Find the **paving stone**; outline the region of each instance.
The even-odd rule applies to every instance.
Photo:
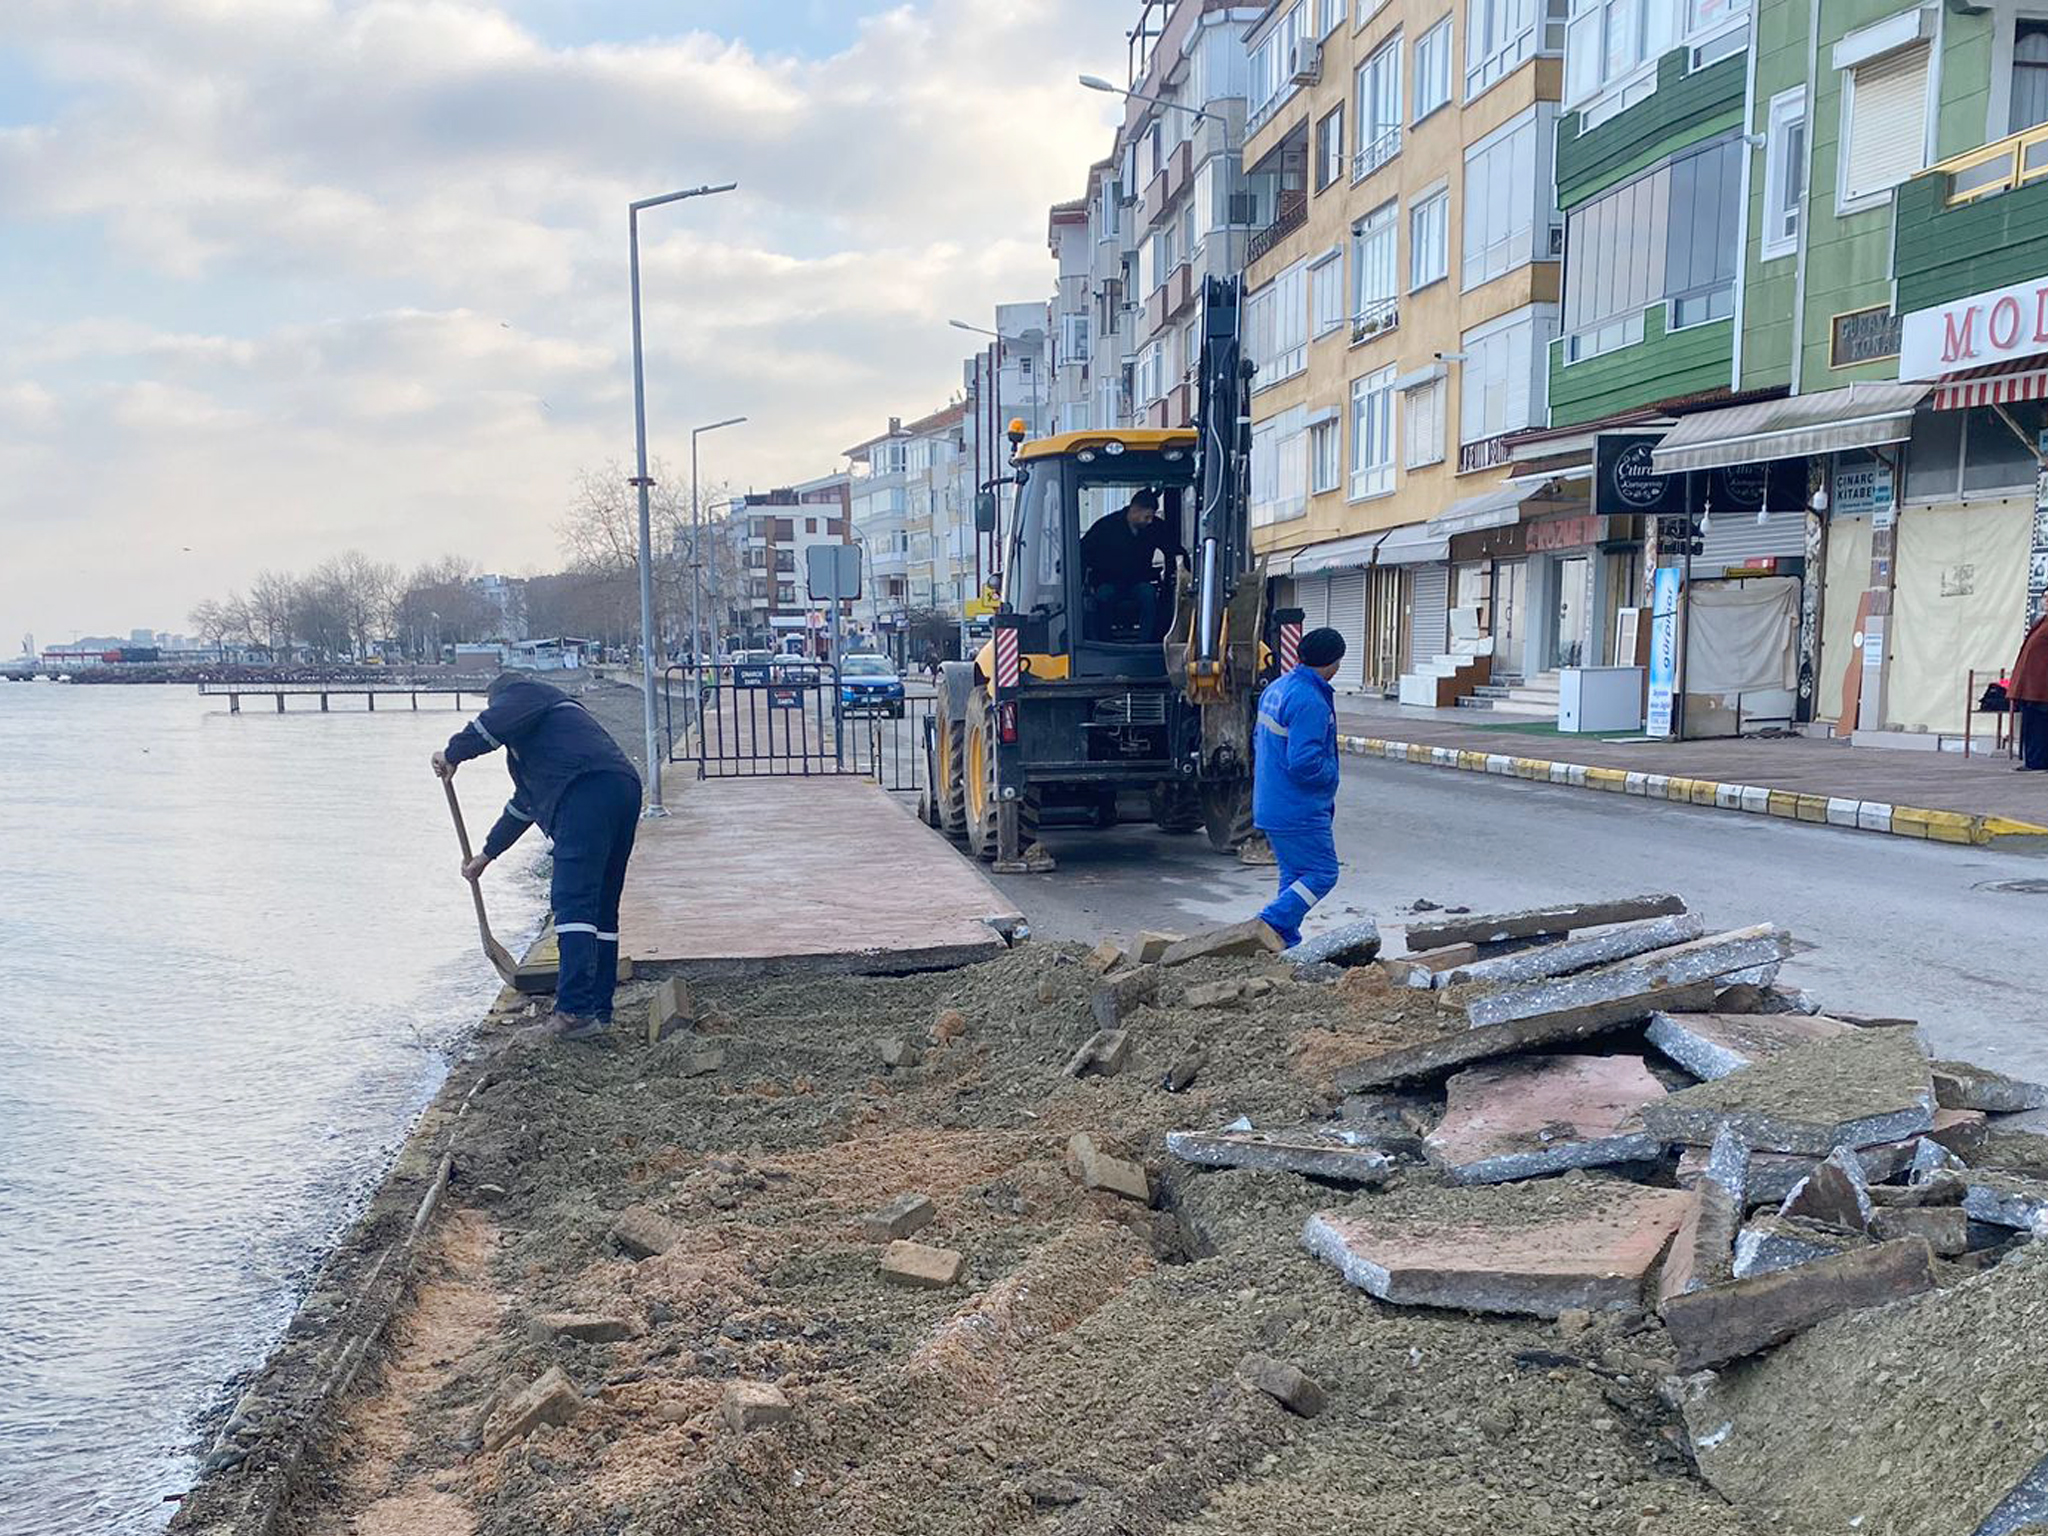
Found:
[[[1166,1138],[1167,1151],[1187,1162],[1208,1166],[1271,1169],[1374,1186],[1386,1183],[1395,1169],[1393,1158],[1362,1136],[1338,1126],[1319,1125],[1272,1131],[1170,1131]]]
[[[1717,1366],[1771,1347],[1829,1317],[1911,1297],[1934,1287],[1935,1277],[1931,1251],[1923,1240],[1910,1239],[1862,1247],[1788,1268],[1675,1297],[1662,1308],[1661,1316],[1678,1350],[1678,1367],[1682,1372]]]
[[[1860,1030],[1795,1048],[1646,1106],[1642,1114],[1651,1131],[1668,1141],[1709,1144],[1729,1125],[1751,1148],[1823,1156],[1838,1146],[1863,1147],[1913,1136],[1929,1127],[1933,1113],[1933,1090],[1928,1064],[1909,1030]]]
[[[1752,1152],[1749,1156],[1746,1195],[1752,1205],[1774,1205],[1782,1201],[1796,1185],[1818,1166],[1820,1157],[1773,1152]],[[1918,1138],[1857,1149],[1856,1154],[1867,1184],[1873,1187],[1908,1170]],[[1710,1155],[1705,1146],[1689,1145],[1683,1148],[1677,1167],[1677,1183],[1687,1187],[1699,1177]]]
[[[1468,982],[1515,984],[1562,976],[1699,939],[1705,932],[1704,920],[1695,914],[1684,913],[1619,925],[1610,929],[1465,963],[1444,971],[1436,986],[1448,986]]]
[[[1134,1009],[1157,1002],[1162,970],[1157,966],[1142,966],[1124,970],[1098,984],[1091,997],[1091,1007],[1099,1027],[1106,1030],[1117,1029]]]
[[[1294,1365],[1266,1355],[1247,1354],[1238,1365],[1238,1374],[1244,1381],[1278,1402],[1289,1411],[1301,1417],[1312,1418],[1322,1413],[1328,1405],[1327,1394],[1318,1382]]]
[[[1187,988],[1182,999],[1185,1006],[1195,1009],[1220,1007],[1241,1000],[1246,994],[1246,983],[1241,979],[1225,979],[1214,982],[1198,984]]]
[[[1968,1247],[1969,1216],[1959,1204],[1923,1207],[1884,1207],[1873,1211],[1869,1227],[1870,1235],[1881,1242],[1916,1237],[1926,1242],[1938,1257],[1952,1257],[1962,1254]]]
[[[643,1205],[634,1205],[623,1210],[615,1219],[610,1231],[611,1239],[635,1261],[650,1258],[664,1253],[682,1237],[681,1230],[671,1221]]]
[[[1129,1035],[1124,1029],[1100,1029],[1078,1048],[1064,1070],[1066,1076],[1076,1078],[1090,1074],[1110,1076],[1120,1073],[1127,1064],[1129,1055]]]
[[[1488,1186],[1482,1191],[1416,1188],[1310,1216],[1303,1233],[1304,1246],[1339,1269],[1349,1283],[1391,1303],[1554,1318],[1567,1309],[1633,1310],[1641,1304],[1645,1277],[1684,1217],[1693,1197],[1686,1191],[1654,1189],[1611,1180],[1580,1179]]]
[[[967,1030],[967,1020],[959,1010],[954,1008],[940,1008],[935,1013],[930,1037],[935,1044],[944,1044],[964,1035]]]
[[[560,1338],[586,1343],[606,1343],[622,1341],[636,1336],[639,1330],[631,1319],[615,1316],[562,1312],[539,1314],[528,1321],[528,1334],[537,1342],[547,1342]]]
[[[1467,1006],[1468,1021],[1475,1026],[1504,1023],[1638,997],[1653,990],[1716,980],[1736,971],[1785,958],[1791,951],[1790,934],[1774,925],[1766,924],[1719,933],[1656,950],[1569,977],[1541,979],[1474,998]]]
[[[1296,967],[1327,963],[1347,968],[1370,965],[1380,954],[1382,940],[1376,923],[1370,919],[1362,919],[1309,936],[1286,955]]]
[[[862,1217],[862,1234],[871,1241],[890,1241],[908,1237],[927,1226],[935,1219],[937,1209],[929,1197],[917,1192],[906,1192],[896,1196],[877,1210]]]
[[[721,1415],[732,1430],[740,1433],[785,1422],[793,1416],[793,1407],[785,1393],[774,1384],[754,1381],[733,1381],[726,1385],[721,1404]]]
[[[1872,1208],[1861,1166],[1852,1151],[1838,1147],[1788,1193],[1777,1214],[1788,1219],[1801,1219],[1855,1231],[1867,1229]]]
[[[1089,1133],[1077,1132],[1068,1141],[1066,1159],[1068,1169],[1084,1188],[1110,1193],[1148,1205],[1151,1193],[1144,1169],[1137,1164],[1110,1155],[1098,1149]]]
[[[964,1269],[964,1258],[957,1251],[929,1246],[911,1241],[899,1239],[890,1242],[879,1263],[883,1278],[892,1283],[918,1288],[947,1288],[957,1283]]]
[[[1338,1070],[1334,1075],[1335,1086],[1343,1093],[1382,1087],[1434,1076],[1476,1061],[1512,1054],[1533,1047],[1578,1040],[1644,1019],[1660,1007],[1688,1008],[1710,1001],[1713,989],[1710,981],[1677,986],[1649,985],[1637,993],[1502,1024],[1456,1030],[1424,1044],[1386,1052]]]
[[[2048,1220],[2048,1181],[1995,1171],[1972,1169],[1963,1174],[1968,1188],[1962,1206],[1971,1219],[2023,1231],[2040,1231]]]
[[[877,1042],[877,1055],[883,1067],[892,1071],[917,1067],[923,1062],[923,1050],[915,1041],[903,1037],[884,1038]]]
[[[1449,1078],[1445,1116],[1425,1139],[1429,1159],[1459,1184],[1490,1183],[1534,1177],[1566,1169],[1659,1158],[1663,1144],[1646,1130],[1638,1113],[1644,1104],[1666,1094],[1638,1056],[1557,1055],[1481,1064]]]
[[[2018,1079],[1967,1062],[1939,1060],[1931,1063],[1937,1101],[1941,1108],[1996,1113],[2019,1113],[2048,1106],[2048,1086]]]
[[[1658,1299],[1660,1306],[1672,1297],[1733,1279],[1734,1245],[1745,1208],[1749,1151],[1731,1131],[1718,1138],[1698,1176],[1689,1187],[1694,1199],[1676,1233],[1659,1274]]]
[[[1340,1116],[1345,1128],[1358,1134],[1361,1140],[1396,1156],[1421,1160],[1426,1154],[1425,1138],[1441,1117],[1441,1107],[1430,1097],[1415,1093],[1387,1092],[1346,1096],[1340,1107]]]
[[[1123,949],[1112,940],[1105,939],[1098,943],[1083,959],[1085,969],[1098,976],[1103,976],[1123,963],[1125,957]]]
[[[1692,1075],[1703,1080],[1714,1080],[1792,1048],[1851,1032],[1852,1027],[1831,1018],[1790,1014],[1725,1013],[1679,1014],[1660,1012],[1653,1015],[1646,1036],[1652,1045]]]
[[[516,1440],[522,1439],[543,1425],[565,1425],[580,1409],[584,1400],[581,1392],[561,1367],[552,1367],[537,1379],[511,1396],[490,1423],[483,1442],[486,1450],[495,1451]]]
[[[1285,949],[1284,942],[1272,928],[1261,920],[1256,918],[1224,928],[1192,936],[1169,946],[1158,963],[1169,968],[1200,958],[1224,958],[1279,954]]]
[[[1561,935],[1581,929],[1681,913],[1686,910],[1684,902],[1674,894],[1633,896],[1612,901],[1542,908],[1503,914],[1477,915],[1450,915],[1438,921],[1408,925],[1407,941],[1411,949],[1424,949],[1459,943],[1490,944],[1516,939]]]
[[[1902,1186],[1884,1185],[1873,1186],[1867,1191],[1874,1207],[1873,1220],[1878,1209],[1918,1208],[1962,1205],[1967,1195],[1968,1181],[1964,1172],[1942,1168],[1931,1173],[1919,1183]]]
[[[646,1034],[647,1043],[653,1045],[675,1030],[689,1027],[694,1017],[692,999],[686,982],[680,977],[670,977],[663,980],[649,1001]]]
[[[1479,951],[1476,945],[1459,943],[1378,961],[1382,971],[1399,984],[1420,988],[1426,988],[1436,985],[1436,977],[1441,973],[1478,961]]]
[[[1787,1269],[1867,1246],[1861,1233],[1773,1215],[1762,1216],[1742,1226],[1736,1237],[1731,1273],[1734,1279],[1746,1279]]]
[[[1154,931],[1144,931],[1139,934],[1132,952],[1132,957],[1138,964],[1145,965],[1158,963],[1172,946],[1183,941],[1186,936],[1178,934]]]

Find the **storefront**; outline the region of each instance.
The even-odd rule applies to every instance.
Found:
[[[1443,650],[1446,541],[1415,525],[1327,541],[1296,552],[1289,563],[1289,601],[1303,612],[1304,629],[1334,627],[1346,638],[1346,655],[1332,685],[1340,692],[1387,693],[1418,656],[1431,657]]]
[[[1568,481],[1546,478],[1531,484],[1508,483],[1456,504],[1424,527],[1448,542],[1448,642],[1453,649],[1473,637],[1491,642],[1493,680],[1512,682],[1546,670],[1557,597],[1550,572],[1554,548],[1532,559],[1531,529],[1569,522],[1585,508],[1582,492]]]

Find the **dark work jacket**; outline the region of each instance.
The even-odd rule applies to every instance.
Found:
[[[1172,572],[1176,559],[1187,556],[1165,519],[1157,516],[1141,531],[1134,531],[1124,510],[1099,520],[1082,538],[1080,548],[1086,579],[1090,585],[1108,584],[1129,586],[1152,579],[1154,551],[1164,555],[1167,571]]]
[[[605,729],[584,707],[550,684],[523,679],[500,690],[480,715],[450,739],[444,754],[451,763],[460,763],[504,747],[515,792],[486,838],[482,853],[498,858],[536,821],[551,837],[563,792],[579,777],[600,772],[623,774],[640,783],[636,770]]]

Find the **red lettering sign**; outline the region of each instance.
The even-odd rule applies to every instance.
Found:
[[[2034,338],[2035,343],[2048,344],[2048,285],[2035,289],[2037,308],[2037,320]]]
[[[1953,310],[1943,313],[1944,337],[1942,362],[1949,363],[1977,356],[1972,336],[1976,313],[1975,306],[1962,310],[1960,330],[1957,324],[1958,316]]]
[[[2015,345],[2018,340],[2021,324],[2020,306],[2014,297],[2008,295],[1999,299],[1992,307],[1987,326],[1988,339],[1995,350],[2004,351]],[[2001,338],[2001,327],[2005,332]]]

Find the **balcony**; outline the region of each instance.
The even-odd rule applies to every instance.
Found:
[[[1305,188],[1281,191],[1278,200],[1276,216],[1272,223],[1252,236],[1247,247],[1246,261],[1248,266],[1262,259],[1291,234],[1305,225],[1308,217],[1308,194]]]
[[[1396,329],[1399,323],[1399,300],[1397,296],[1389,296],[1385,298],[1367,301],[1352,321],[1350,345],[1356,346]]]
[[[1500,435],[1461,445],[1459,454],[1458,473],[1465,474],[1498,467],[1510,461],[1507,435]]]
[[[1148,297],[1145,316],[1147,333],[1155,333],[1166,323],[1186,310],[1193,301],[1198,288],[1191,263],[1183,261],[1169,273],[1165,282]]]
[[[1170,152],[1165,163],[1146,185],[1141,207],[1141,222],[1148,228],[1157,223],[1165,210],[1191,181],[1193,164],[1191,141],[1183,141]]]
[[[1893,271],[1896,287],[1895,313],[1902,315],[2038,278],[2048,271],[2048,126],[2044,124],[1945,160],[1903,183],[1895,192]]]
[[[1401,126],[1397,123],[1386,128],[1363,144],[1354,157],[1352,179],[1355,184],[1394,159],[1400,152],[1402,140]]]

